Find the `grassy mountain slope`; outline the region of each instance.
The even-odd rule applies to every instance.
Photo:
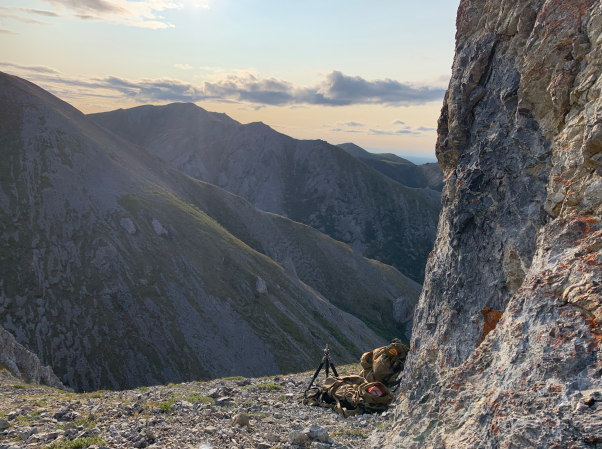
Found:
[[[332,301],[353,312],[358,297],[365,294],[365,305],[376,310],[390,333],[396,325],[389,316],[410,303],[402,297],[416,297],[416,286],[391,268],[363,258],[346,246],[297,223],[259,211],[242,199],[182,174],[144,149],[107,132],[72,107],[29,82],[0,73],[0,323],[53,369],[65,383],[77,389],[119,388],[228,375],[264,375],[310,368],[319,360],[323,344],[329,342],[341,363],[384,341],[357,318],[340,310],[314,289],[289,272],[294,271],[325,291],[348,282],[357,296],[333,295]],[[287,245],[298,248],[288,252],[288,271],[262,252],[276,258],[286,253]],[[272,227],[283,236],[277,245],[260,232]],[[259,276],[267,283],[268,293],[260,293],[256,287]],[[337,270],[326,269],[335,260]]]
[[[366,164],[388,177],[408,187],[421,188],[429,188],[441,192],[443,187],[443,173],[437,163],[430,163],[417,165],[409,161],[394,154],[387,153],[379,154],[371,153],[352,143],[339,144],[338,146],[350,154],[356,157]]]
[[[321,141],[301,141],[284,135],[261,123],[241,124],[222,114],[211,113],[193,104],[172,104],[164,106],[147,106],[89,115],[92,120],[133,143],[143,146],[179,170],[193,177],[221,187],[246,199],[262,210],[286,216],[295,221],[306,224],[340,241],[347,243],[367,257],[392,265],[417,282],[423,279],[426,260],[433,245],[440,207],[439,194],[429,189],[412,189],[395,182],[348,154],[340,148]]]
[[[195,187],[201,188],[187,194],[194,204],[251,247],[282,265],[285,269],[322,294],[335,305],[359,318],[378,334],[388,339],[394,337],[409,338],[413,308],[419,297],[421,286],[403,275],[398,270],[374,260],[366,259],[357,251],[309,227],[278,215],[260,211],[245,200],[213,185],[195,182]]]

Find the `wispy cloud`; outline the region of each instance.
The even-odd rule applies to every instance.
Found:
[[[187,70],[191,70],[194,68],[188,64],[182,65],[184,64],[174,64],[174,67],[180,69]]]
[[[9,35],[19,35],[20,33],[7,29],[1,29],[0,27],[0,34]]]
[[[29,14],[34,14],[49,17],[64,17],[64,16],[58,13],[53,11],[24,8],[14,8]]]
[[[398,125],[404,125],[400,128],[392,130],[377,129],[369,128],[369,135],[388,135],[392,136],[413,135],[418,135],[429,132],[436,131],[436,128],[422,126],[414,127],[407,125],[401,120],[396,120],[391,124]]]
[[[264,108],[266,108],[266,106],[262,105],[254,106],[253,105],[246,107],[242,107],[238,108],[238,110],[245,111],[253,110],[254,111],[258,111]]]
[[[336,128],[332,128],[328,130],[332,132],[337,132],[354,133],[363,133],[363,131],[351,129]]]
[[[142,0],[138,1],[128,0],[42,0],[57,7],[74,13],[72,17],[82,20],[103,21],[119,24],[156,29],[172,27],[173,25],[167,22],[157,13],[169,9],[181,9],[183,5],[172,0]]]
[[[321,82],[312,86],[304,86],[273,78],[266,78],[250,73],[223,74],[219,80],[202,82],[198,85],[171,78],[144,79],[132,80],[113,76],[101,77],[79,76],[66,76],[53,69],[37,66],[24,66],[9,62],[0,64],[17,69],[20,75],[39,83],[56,89],[60,86],[61,95],[67,98],[79,98],[83,96],[121,96],[125,101],[141,103],[158,102],[193,102],[206,101],[250,104],[253,109],[271,105],[276,106],[306,106],[310,105],[341,106],[369,104],[379,104],[387,106],[407,106],[441,100],[444,90],[433,88],[415,88],[410,85],[390,80],[367,81],[357,77],[351,77],[335,71],[325,76]],[[344,122],[346,127],[359,127],[364,125],[359,122]],[[359,88],[354,92],[354,86]]]
[[[417,135],[436,130],[436,128],[429,128],[422,126],[414,127],[404,124],[403,127],[395,129],[380,129],[377,124],[375,128],[361,129],[354,129],[351,127],[364,127],[368,125],[357,122],[339,122],[335,125],[325,124],[320,125],[325,128],[330,128],[326,131],[332,132],[359,133],[374,136],[380,135],[381,136],[394,136]],[[400,125],[399,124],[404,122],[397,120],[392,123]],[[341,126],[346,126],[346,128],[339,127]]]
[[[353,121],[348,121],[346,122],[337,122],[337,125],[341,126],[354,127],[364,127],[365,125],[364,123]]]
[[[1,66],[9,67],[33,74],[45,74],[60,75],[60,72],[54,69],[44,66],[33,66],[23,65],[15,63],[9,62],[0,62]]]
[[[35,9],[18,7],[10,7],[0,6],[0,16],[4,16],[5,14],[18,13],[23,13],[28,14],[39,15],[47,17],[62,17],[62,15],[56,12],[52,11]]]
[[[16,14],[18,12],[32,13],[29,11],[37,11],[24,8],[16,8],[6,7],[0,6],[0,20],[9,19],[18,21],[29,24],[44,25],[52,25],[52,23],[43,21],[29,17]]]
[[[369,130],[369,134],[372,135],[396,135],[400,134],[395,131],[387,130],[383,130],[370,128]]]
[[[370,128],[372,129],[369,129],[369,134],[372,135],[389,135],[393,136],[398,135],[418,135],[422,132],[411,129],[386,130],[374,129]]]

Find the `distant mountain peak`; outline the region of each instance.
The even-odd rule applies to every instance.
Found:
[[[355,144],[351,143],[345,143],[338,146],[384,175],[406,186],[416,188],[428,188],[440,192],[443,187],[443,172],[436,163],[432,163],[417,165],[409,161],[394,154],[387,153],[383,154],[369,152]]]
[[[160,107],[140,118],[134,109],[121,113],[107,112],[88,116],[95,122],[122,137],[146,148],[189,176],[216,185],[249,201],[259,209],[288,217],[295,221],[309,225],[335,239],[346,243],[366,256],[394,266],[415,281],[421,282],[427,257],[433,245],[440,207],[439,192],[412,189],[394,182],[339,148],[321,140],[299,140],[281,133],[259,121],[243,125],[229,118],[220,119],[210,112],[197,117],[177,111],[177,104],[173,110]]]

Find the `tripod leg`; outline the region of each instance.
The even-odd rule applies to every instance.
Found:
[[[321,362],[314,375],[306,390],[305,391],[306,394],[312,386],[318,375],[324,364],[325,363]]]
[[[325,366],[325,376],[328,377],[329,375],[329,363],[327,362]]]
[[[333,363],[331,361],[330,365],[334,374],[335,377],[339,377],[339,376]]]

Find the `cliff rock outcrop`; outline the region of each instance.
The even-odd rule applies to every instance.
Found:
[[[10,372],[13,375],[20,378],[29,383],[46,385],[64,390],[68,390],[53,372],[51,367],[42,365],[38,357],[30,351],[25,348],[16,341],[13,335],[0,326],[0,365],[4,365]]]
[[[411,345],[412,353],[406,364],[403,391],[393,430],[378,443],[389,447],[420,448],[535,448],[550,447],[594,448],[602,445],[602,227],[602,1],[589,0],[462,0],[458,11],[456,49],[452,78],[439,121],[437,157],[446,175],[442,211],[435,248],[429,259],[424,289],[416,312]]]

